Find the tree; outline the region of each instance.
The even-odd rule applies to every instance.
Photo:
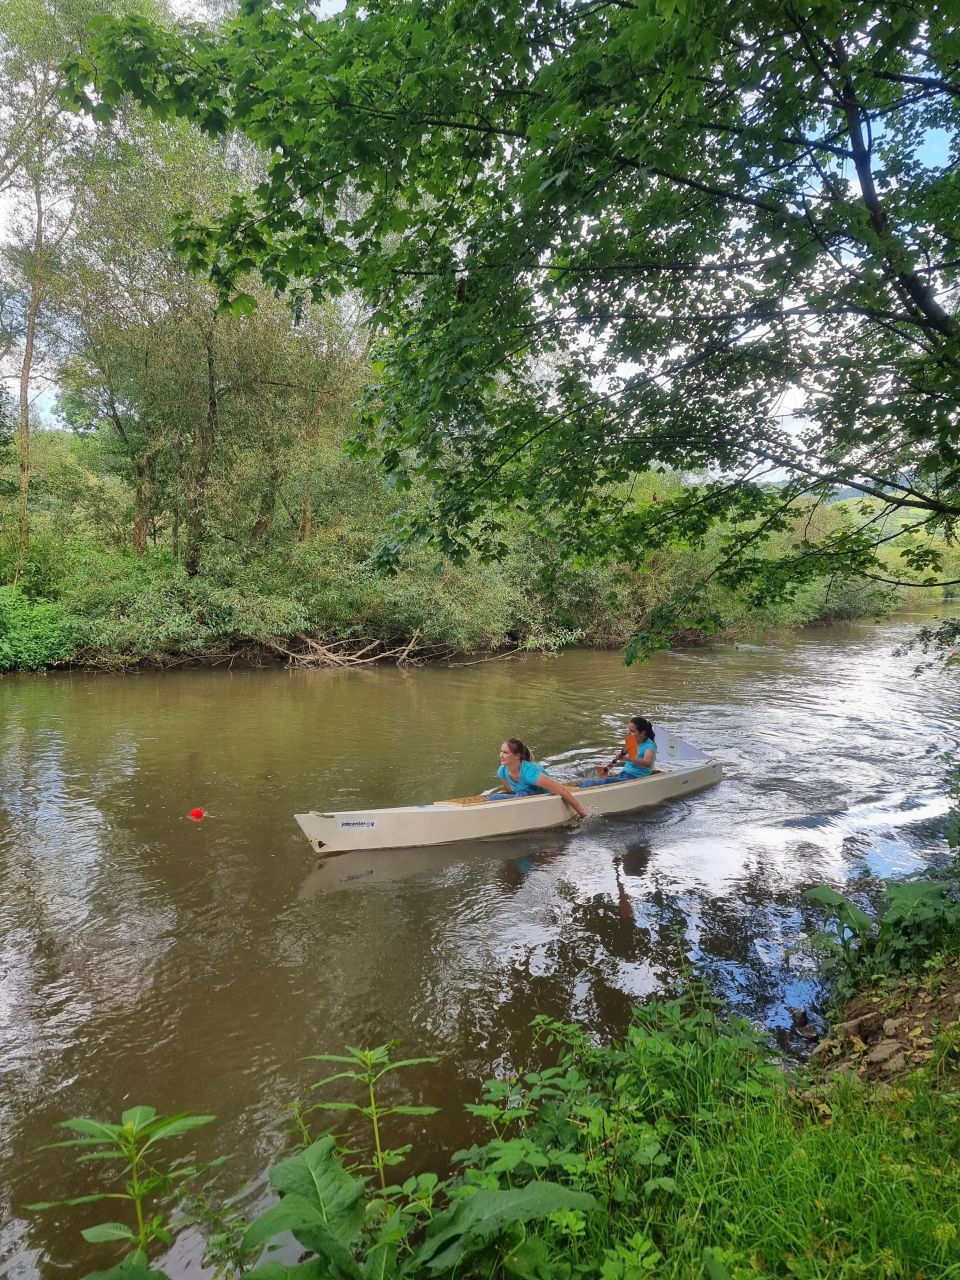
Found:
[[[287,479],[303,465],[297,451],[305,445],[316,467],[316,443],[356,397],[360,354],[349,328],[327,307],[307,306],[295,328],[288,308],[256,283],[257,307],[238,306],[239,315],[218,309],[215,290],[189,270],[170,244],[174,212],[182,206],[227,209],[232,194],[242,189],[237,155],[180,122],[160,124],[127,111],[104,140],[74,207],[74,231],[61,268],[59,292],[53,303],[67,356],[58,370],[61,411],[75,430],[96,433],[115,472],[131,487],[133,518],[123,540],[140,554],[167,533],[193,576],[210,541],[266,542]],[[293,525],[306,524],[299,476]]]
[[[667,540],[696,540],[721,519],[732,526],[712,573],[762,599],[791,594],[805,579],[832,573],[937,583],[937,549],[920,531],[953,538],[960,513],[960,149],[960,41],[951,5],[933,0],[605,0],[574,6],[560,0],[371,0],[324,21],[296,0],[249,0],[218,35],[196,27],[167,32],[139,19],[101,25],[91,60],[72,66],[78,102],[104,119],[127,91],[160,113],[185,115],[213,133],[239,128],[269,154],[268,178],[220,219],[183,224],[179,243],[229,298],[254,266],[276,290],[293,287],[321,297],[352,288],[369,302],[383,371],[368,403],[362,442],[404,486],[418,472],[432,487],[431,501],[405,533],[430,538],[452,555],[502,550],[505,511],[559,532],[571,554],[609,553],[635,563]],[[809,533],[809,501],[826,502],[841,488],[864,497],[860,517],[818,538]],[[699,478],[663,503],[624,501],[634,474],[669,467]],[[661,617],[664,628],[697,611],[694,589]],[[789,555],[764,555],[767,537],[794,529]]]
[[[9,224],[13,234],[4,246],[5,267],[3,340],[0,344],[4,358],[14,353],[19,394],[18,439],[19,483],[18,487],[17,576],[23,572],[29,544],[30,427],[38,365],[44,365],[50,343],[44,324],[45,311],[72,223],[72,198],[89,164],[93,136],[85,121],[77,120],[62,99],[64,59],[81,51],[88,20],[105,10],[112,0],[5,0],[0,6],[0,190],[13,214]]]

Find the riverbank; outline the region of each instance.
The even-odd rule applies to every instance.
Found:
[[[649,622],[647,607],[634,599],[628,618],[586,614],[578,628],[567,615],[552,616],[545,602],[539,602],[537,622],[515,615],[468,629],[415,615],[403,629],[393,630],[391,619],[373,619],[376,631],[366,630],[371,618],[364,616],[333,631],[311,631],[299,601],[288,601],[286,612],[275,599],[264,613],[264,601],[221,599],[218,604],[164,600],[167,618],[151,617],[139,599],[115,603],[109,616],[79,610],[80,606],[56,599],[34,599],[11,587],[0,587],[0,672],[63,669],[101,671],[169,670],[184,667],[247,667],[287,666],[302,669],[351,668],[383,664],[410,666],[452,661],[489,661],[520,653],[548,653],[576,645],[598,650],[623,650]],[[902,602],[898,596],[882,600],[866,593],[832,601],[809,599],[782,608],[750,609],[739,602],[726,606],[728,625],[717,620],[703,632],[692,626],[674,628],[659,644],[686,649],[709,643],[761,642],[777,635],[839,621],[886,618]]]
[[[60,529],[35,530],[29,562],[18,576],[13,545],[0,536],[0,581],[17,584],[0,587],[0,671],[69,667],[106,670],[228,664],[348,665],[355,661],[429,661],[456,653],[487,655],[509,650],[547,653],[574,644],[623,650],[636,636],[657,632],[657,643],[690,644],[704,638],[755,641],[772,632],[832,621],[885,616],[909,599],[905,592],[852,575],[810,580],[790,598],[759,603],[710,576],[717,546],[663,550],[642,572],[621,564],[567,565],[555,545],[518,528],[505,554],[493,562],[444,563],[424,552],[410,552],[394,574],[378,570],[371,558],[376,543],[369,528],[348,537],[343,529],[315,532],[305,540],[243,549],[226,540],[191,573],[168,546],[134,550],[101,545],[76,531],[70,538]]]
[[[840,1016],[811,1055],[811,1062],[833,1077],[851,1076],[861,1080],[900,1084],[916,1070],[927,1070],[936,1081],[960,1068],[960,956],[937,954],[931,957],[921,975],[897,980],[886,979],[872,984],[844,1003]]]
[[[297,1139],[270,1174],[275,1203],[251,1220],[204,1197],[187,1200],[191,1222],[207,1229],[205,1262],[227,1275],[293,1280],[313,1275],[439,1277],[465,1274],[535,1280],[601,1275],[605,1280],[766,1280],[787,1276],[818,1280],[873,1280],[880,1276],[945,1280],[956,1276],[960,1225],[960,1038],[956,1016],[931,1039],[928,1059],[891,1083],[873,1085],[847,1070],[821,1074],[809,1067],[787,1075],[772,1064],[766,1039],[749,1022],[724,1015],[715,1001],[694,985],[678,1000],[655,999],[636,1009],[625,1039],[599,1046],[586,1027],[537,1019],[541,1062],[516,1076],[490,1081],[473,1113],[488,1135],[456,1155],[454,1176],[403,1172],[408,1148],[390,1149],[399,1113],[428,1115],[432,1109],[385,1103],[383,1077],[423,1062],[396,1063],[389,1046],[335,1057],[321,1098],[336,1084],[339,1102],[305,1102],[294,1110]],[[77,1121],[77,1131],[99,1147],[144,1146],[156,1131],[174,1136],[189,1130],[192,1118],[166,1122],[126,1113],[127,1137]],[[162,1211],[140,1235],[141,1263],[96,1275],[131,1280],[161,1275],[145,1263],[173,1241]],[[328,1106],[357,1120],[347,1151],[319,1131]],[[958,959],[953,957],[928,972],[926,984],[943,997],[960,989]],[[86,1232],[87,1240],[136,1242],[134,1225]],[[156,1194],[127,1198],[141,1223],[159,1207]],[[287,1261],[283,1241],[291,1231],[299,1246],[297,1262]],[[167,1162],[154,1154],[164,1194]],[[282,1249],[261,1271],[265,1246]]]

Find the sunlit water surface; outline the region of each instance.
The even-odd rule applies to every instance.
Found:
[[[94,1173],[73,1170],[66,1152],[37,1150],[67,1115],[114,1117],[134,1102],[217,1114],[220,1122],[197,1136],[201,1156],[233,1151],[223,1190],[261,1194],[264,1170],[281,1145],[284,1110],[321,1072],[306,1055],[398,1039],[403,1049],[441,1059],[406,1084],[413,1097],[441,1105],[443,1112],[410,1133],[427,1160],[453,1150],[470,1133],[461,1103],[475,1100],[483,1078],[526,1061],[534,1013],[582,1019],[601,1036],[622,1032],[632,1003],[669,985],[691,959],[736,1006],[790,1044],[788,1006],[814,1006],[820,996],[810,959],[798,945],[815,921],[801,894],[810,885],[906,873],[942,852],[947,770],[960,734],[960,689],[940,672],[912,677],[913,660],[892,654],[917,623],[904,617],[888,624],[833,627],[759,646],[719,647],[660,655],[649,667],[624,669],[618,654],[579,652],[442,669],[323,672],[197,670],[158,675],[9,677],[0,681],[0,789],[5,810],[0,838],[0,1267],[19,1277],[78,1273],[106,1257],[80,1241],[79,1228],[113,1212],[25,1214],[24,1203],[92,1189]],[[612,754],[627,716],[640,709],[722,760],[726,777],[718,788],[650,811],[587,822],[581,829],[428,850],[343,855],[318,866],[292,818],[295,811],[424,802],[491,786],[501,739],[519,734],[564,778]],[[186,1237],[166,1264],[173,1276],[198,1275],[196,1238]],[[195,805],[210,814],[198,824],[186,816]]]

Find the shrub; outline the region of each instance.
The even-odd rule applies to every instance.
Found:
[[[0,670],[39,670],[52,665],[69,661],[76,651],[76,630],[74,622],[57,603],[31,600],[15,588],[9,586],[0,588]]]

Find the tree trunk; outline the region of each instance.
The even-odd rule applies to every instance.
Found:
[[[312,493],[308,492],[303,505],[299,537],[300,542],[308,541],[312,536],[313,530],[313,512]]]
[[[261,497],[258,514],[253,526],[250,537],[252,542],[257,542],[263,539],[271,528],[275,511],[278,492],[282,478],[282,469],[278,466],[274,466],[271,470],[266,486]]]
[[[34,188],[36,215],[30,293],[26,314],[25,343],[19,383],[18,451],[19,455],[18,553],[14,582],[18,581],[25,569],[29,544],[30,425],[29,420],[30,382],[34,353],[36,330],[42,295],[43,213],[42,192],[37,183]]]
[[[206,414],[199,419],[194,441],[193,473],[186,516],[186,544],[185,565],[188,576],[193,577],[198,573],[204,534],[204,508],[206,487],[214,442],[217,438],[219,425],[219,404],[216,383],[216,364],[213,343],[213,329],[203,335],[207,353],[207,367],[208,381]]]
[[[134,511],[133,546],[137,555],[144,555],[147,541],[153,523],[152,502],[152,489],[149,475],[145,467],[134,466]]]
[[[138,451],[124,424],[123,418],[111,390],[109,396],[110,412],[114,428],[130,462],[133,477],[134,499],[133,548],[138,555],[144,554],[151,527],[155,530],[152,506],[152,485],[148,465]],[[101,372],[109,379],[107,369],[101,363]]]

